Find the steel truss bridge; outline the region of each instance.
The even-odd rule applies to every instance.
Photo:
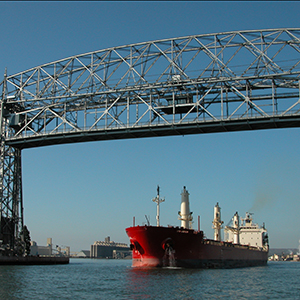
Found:
[[[105,140],[205,133],[276,128],[300,127],[300,28],[284,29],[237,31],[197,35],[153,41],[110,48],[75,56],[38,66],[11,76],[5,75],[0,87],[2,93],[0,122],[1,126],[0,193],[0,249],[5,255],[21,253],[24,246],[22,233],[23,223],[21,149],[58,144]]]

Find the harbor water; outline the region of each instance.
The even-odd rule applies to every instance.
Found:
[[[199,270],[170,268],[164,269],[132,269],[130,260],[71,259],[69,265],[31,266],[0,266],[0,299],[81,299],[300,299],[300,287],[299,283],[300,273],[300,262],[269,262],[267,266],[250,268]]]

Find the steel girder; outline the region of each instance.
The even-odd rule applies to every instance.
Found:
[[[241,130],[234,125],[237,121],[245,123],[257,123],[256,128],[272,128],[276,117],[276,126],[298,126],[299,119],[300,29],[271,29],[267,30],[240,31],[190,36],[121,46],[74,56],[36,67],[6,78],[7,91],[5,100],[8,112],[9,124],[6,140],[8,144],[21,149],[58,143],[77,142],[107,138],[117,138],[116,132],[122,132],[118,138],[141,136],[138,132],[143,131],[146,136],[155,136],[155,131],[162,131],[167,127],[166,135],[170,134],[170,128],[183,129],[187,127],[203,128],[203,132],[212,132],[224,129]],[[172,134],[181,134],[180,131],[172,130]],[[205,129],[211,123],[210,130]]]
[[[0,255],[12,256],[13,255],[23,255],[25,248],[24,239],[22,235],[23,227],[22,181],[21,158],[21,150],[13,147],[6,144],[6,137],[8,121],[4,113],[5,101],[3,101],[5,94],[5,87],[3,90],[3,95],[1,104],[0,119],[0,179],[0,195],[1,199],[0,206]]]
[[[24,240],[21,233],[23,229],[23,208],[22,201],[21,158],[21,150],[10,146],[6,146],[2,144],[1,147],[1,178],[2,176],[0,191],[1,200],[0,205],[0,251],[2,255],[7,255],[24,254]]]
[[[16,189],[21,187],[21,175],[13,172],[5,173],[5,157],[14,152],[14,170],[18,169],[17,157],[21,157],[20,149],[54,144],[80,142],[98,140],[215,132],[288,127],[299,127],[300,121],[300,28],[284,28],[261,30],[237,31],[197,35],[153,41],[110,48],[74,56],[32,68],[14,75],[6,76],[2,82],[1,119],[2,133],[1,160],[2,172],[0,180],[2,190],[18,176],[20,181]],[[19,199],[12,200],[20,203],[21,195],[17,192]]]

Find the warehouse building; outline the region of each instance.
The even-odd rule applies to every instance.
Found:
[[[45,246],[39,246],[35,241],[31,241],[30,252],[31,255],[46,256],[54,256],[52,255],[59,256],[70,256],[70,247],[66,246],[63,247],[63,248],[56,245],[56,249],[53,249],[52,238],[47,238],[47,245]]]
[[[105,238],[105,241],[95,241],[93,245],[91,245],[91,250],[90,252],[91,258],[113,258],[114,256],[114,250],[119,251],[130,251],[130,249],[127,244],[123,243],[115,243],[114,241],[110,241],[110,237],[109,236]]]

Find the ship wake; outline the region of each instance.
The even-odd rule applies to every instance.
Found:
[[[175,251],[172,247],[169,247],[165,249],[165,253],[163,259],[163,267],[168,268],[176,268]]]

